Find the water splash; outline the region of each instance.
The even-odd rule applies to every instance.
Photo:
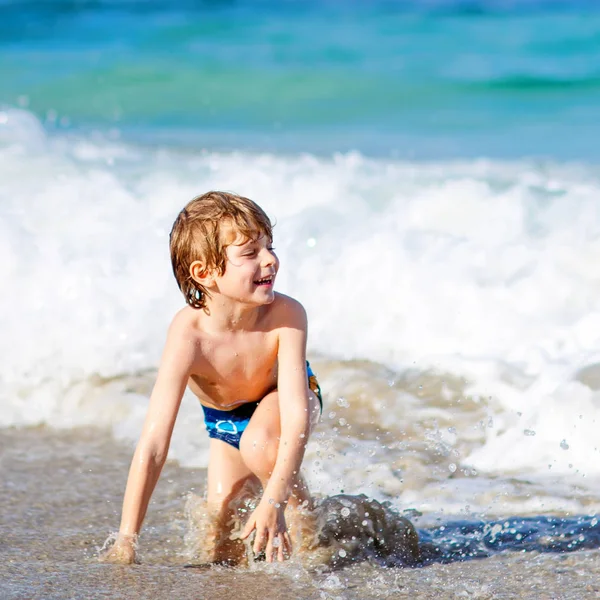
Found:
[[[295,559],[308,569],[336,569],[361,562],[367,562],[386,567],[409,567],[485,558],[502,551],[530,551],[563,553],[600,547],[600,523],[595,516],[561,517],[512,517],[498,521],[464,520],[449,521],[434,527],[417,530],[409,520],[399,514],[386,502],[382,503],[362,495],[340,495],[317,499],[312,509],[289,510],[286,514],[295,549]],[[230,503],[227,511],[218,515],[209,511],[205,500],[191,494],[185,509],[190,525],[186,538],[187,555],[194,567],[216,563],[240,566],[248,566],[265,556],[253,556],[250,541],[241,542],[240,532],[259,499],[258,488],[247,488]]]
[[[337,568],[356,562],[369,561],[388,566],[417,565],[420,560],[418,536],[412,524],[392,510],[387,503],[381,503],[365,496],[337,495],[316,500],[313,508],[288,509],[286,515],[297,558],[308,568],[324,567]],[[243,542],[238,538],[247,519],[259,500],[256,488],[252,489],[248,486],[231,502],[226,510],[216,513],[209,508],[205,500],[193,495],[189,496],[185,511],[190,525],[186,539],[187,554],[191,561],[197,564],[216,563],[247,565],[262,557],[253,557],[250,542]]]

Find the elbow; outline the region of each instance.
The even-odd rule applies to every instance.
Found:
[[[168,454],[168,447],[159,447],[152,450],[151,459],[154,464],[158,466],[162,467],[166,461]]]
[[[167,458],[169,448],[168,444],[165,444],[157,442],[146,442],[139,445],[138,450],[138,459],[141,464],[162,468]]]

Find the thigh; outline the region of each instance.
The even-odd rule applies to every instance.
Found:
[[[210,454],[208,470],[207,499],[209,504],[218,506],[231,499],[249,478],[257,479],[243,461],[240,451],[222,440],[210,438]]]

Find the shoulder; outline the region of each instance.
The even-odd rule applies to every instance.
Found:
[[[173,335],[174,337],[191,335],[195,333],[199,333],[198,320],[196,313],[197,310],[187,306],[177,312],[174,316],[169,327],[169,336]]]
[[[306,329],[307,323],[307,316],[306,311],[302,304],[297,300],[284,294],[276,293],[272,308],[275,320],[279,327],[292,327]]]
[[[198,319],[197,310],[190,307],[185,307],[177,312],[173,318],[169,327],[167,335],[167,347],[172,350],[176,349],[185,352],[190,352],[195,350],[200,344],[202,337]]]

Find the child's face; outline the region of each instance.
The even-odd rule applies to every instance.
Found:
[[[279,266],[279,260],[275,254],[271,241],[262,234],[256,241],[246,239],[240,234],[231,233],[233,240],[226,248],[227,259],[224,273],[216,277],[215,281],[221,294],[244,303],[261,305],[271,303],[274,299],[274,282]]]

